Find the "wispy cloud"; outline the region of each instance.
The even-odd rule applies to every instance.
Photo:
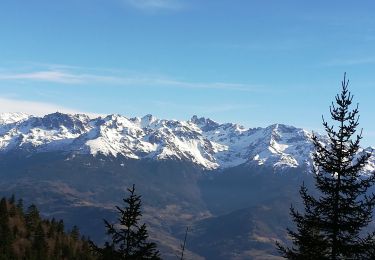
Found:
[[[20,73],[10,73],[0,74],[0,80],[25,80],[42,81],[59,83],[74,84],[82,83],[84,81],[83,80],[81,76],[63,72],[59,71],[36,71],[38,72]]]
[[[122,74],[117,71],[113,73],[109,70],[95,71],[88,69],[84,72],[82,68],[76,69],[72,68],[68,69],[67,67],[63,69],[58,68],[44,69],[36,71],[25,72],[9,71],[0,70],[0,81],[17,81],[26,82],[30,81],[45,82],[69,85],[91,85],[95,84],[112,85],[135,87],[167,87],[201,89],[216,89],[240,91],[255,91],[261,89],[262,86],[253,85],[241,83],[223,82],[194,82],[176,79],[168,76],[152,75],[145,73],[124,73]]]
[[[184,7],[182,0],[123,0],[125,3],[138,9],[147,11],[164,10],[178,10]]]
[[[35,81],[55,83],[72,85],[81,84],[97,83],[122,84],[128,84],[132,82],[129,79],[125,78],[109,76],[93,74],[84,73],[72,71],[52,70],[39,70],[41,71],[36,71],[24,73],[13,72],[9,73],[0,73],[0,80],[7,81],[15,80],[20,81]]]
[[[32,101],[22,100],[4,97],[0,97],[0,113],[11,112],[21,112],[33,115],[42,116],[50,113],[59,112],[70,113],[75,114],[80,113],[84,113],[94,117],[98,116],[98,114],[85,112],[55,104],[49,103]]]

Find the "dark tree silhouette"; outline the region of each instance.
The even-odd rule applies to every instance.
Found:
[[[109,234],[112,238],[111,244],[107,242],[103,248],[99,248],[91,241],[92,248],[97,252],[101,259],[124,259],[128,260],[139,259],[151,259],[156,260],[161,259],[155,243],[147,241],[149,236],[147,229],[145,224],[138,224],[142,215],[141,210],[141,196],[135,194],[135,185],[134,185],[128,190],[130,194],[127,198],[123,199],[125,205],[123,208],[116,206],[117,211],[119,215],[118,219],[118,223],[112,224],[105,220],[104,220],[108,236]]]
[[[78,240],[80,236],[80,233],[79,228],[75,225],[74,225],[70,233],[71,238],[75,241],[79,241]]]
[[[184,260],[184,255],[186,246],[188,231],[189,231],[189,227],[186,227],[186,229],[183,243],[180,245],[181,249],[181,253],[180,260]]]
[[[353,96],[348,90],[348,82],[345,77],[342,83],[342,91],[335,99],[336,104],[332,104],[330,108],[331,119],[337,124],[332,126],[323,118],[323,125],[329,140],[322,142],[314,133],[313,142],[316,150],[313,155],[314,166],[313,168],[315,183],[319,196],[311,196],[304,184],[299,191],[304,204],[304,214],[291,207],[291,216],[297,227],[296,231],[288,229],[288,234],[292,239],[294,246],[290,248],[277,244],[278,249],[286,259],[367,259],[375,233],[362,235],[363,228],[367,226],[372,219],[372,214],[375,204],[375,194],[365,194],[375,181],[375,175],[361,176],[361,172],[371,156],[371,152],[360,151],[360,141],[362,137],[362,130],[357,134],[358,121],[359,117],[358,105],[351,110]]]
[[[0,259],[4,259],[11,258],[12,254],[10,252],[12,240],[13,240],[12,233],[9,227],[9,215],[7,203],[5,198],[2,198],[0,202]]]
[[[25,217],[27,227],[29,234],[35,232],[36,229],[40,221],[40,215],[39,211],[36,206],[37,205],[31,204],[27,209],[27,211]]]
[[[43,228],[41,224],[41,222],[39,222],[37,226],[33,237],[33,241],[32,245],[33,249],[35,252],[35,258],[38,259],[45,259],[47,258],[48,246]]]

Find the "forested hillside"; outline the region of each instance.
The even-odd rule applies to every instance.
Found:
[[[34,205],[29,205],[25,211],[22,200],[15,201],[14,195],[10,199],[2,198],[0,202],[0,259],[33,259],[37,260],[42,259],[95,259],[91,253],[89,245],[86,239],[80,236],[79,230],[75,225],[69,232],[65,232],[63,220],[56,221],[55,219],[50,220],[41,218],[38,208]]]

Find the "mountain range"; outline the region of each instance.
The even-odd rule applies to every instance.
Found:
[[[0,151],[4,153],[14,150],[21,150],[33,152],[64,151],[73,154],[85,154],[111,156],[116,157],[120,155],[132,159],[175,160],[189,161],[207,170],[230,168],[243,164],[267,165],[277,168],[293,168],[301,166],[311,166],[312,138],[312,132],[303,129],[281,124],[276,124],[263,128],[245,128],[241,125],[230,123],[220,124],[210,119],[193,116],[189,121],[167,120],[161,120],[149,115],[142,117],[129,118],[119,115],[110,115],[103,117],[92,118],[83,114],[76,115],[57,113],[47,115],[43,117],[37,117],[21,113],[0,114]],[[367,170],[374,170],[374,157]],[[367,147],[365,151],[370,151],[372,147]],[[324,141],[324,136],[320,138]]]
[[[314,192],[311,170],[313,146],[311,131],[276,123],[267,127],[246,128],[238,124],[228,123],[221,124],[207,118],[194,116],[186,121],[157,119],[151,115],[129,118],[119,115],[92,117],[82,114],[72,114],[54,113],[41,117],[20,113],[0,114],[0,194],[8,196],[14,194],[29,203],[36,203],[46,217],[63,218],[68,225],[79,225],[83,233],[100,242],[106,241],[102,218],[115,219],[114,206],[119,205],[126,194],[126,188],[134,183],[144,202],[144,221],[149,225],[152,239],[159,243],[164,259],[175,259],[186,227],[190,227],[187,248],[188,259],[278,259],[273,245],[276,240],[287,242],[285,227],[290,225],[288,214],[290,203],[300,205],[298,190],[303,181]],[[375,170],[375,158],[373,155],[362,174],[369,174]],[[327,142],[327,137],[317,134],[322,143]],[[367,147],[359,152],[371,152],[373,148]]]

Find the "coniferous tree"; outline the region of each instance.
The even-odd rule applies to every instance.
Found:
[[[26,222],[26,226],[28,233],[29,237],[30,236],[35,232],[38,225],[40,221],[40,216],[39,211],[36,206],[37,205],[31,204],[27,209],[25,217]]]
[[[14,204],[15,202],[15,196],[16,195],[12,194],[8,201],[9,201],[10,204]]]
[[[22,216],[24,212],[23,213],[24,208],[22,207],[24,207],[23,204],[23,200],[21,199],[19,199],[16,206]]]
[[[57,233],[58,233],[62,234],[64,231],[64,224],[63,220],[59,220],[59,223],[58,221],[56,229]]]
[[[77,241],[78,240],[80,235],[79,228],[75,225],[74,225],[70,234],[71,238],[75,241]]]
[[[180,245],[181,249],[181,253],[180,260],[184,260],[185,259],[184,257],[186,245],[188,232],[189,231],[189,227],[186,227],[186,229],[183,243]]]
[[[46,258],[48,251],[48,246],[43,228],[41,222],[39,222],[36,228],[33,238],[33,243],[32,245],[33,249],[35,252],[36,259],[46,259]]]
[[[331,119],[338,125],[331,126],[323,117],[323,125],[328,137],[328,142],[322,142],[317,136],[313,134],[313,143],[316,150],[313,156],[314,165],[313,169],[316,186],[319,196],[312,196],[303,184],[300,191],[304,206],[304,214],[291,207],[291,216],[297,227],[297,231],[288,230],[288,234],[292,238],[294,246],[290,248],[277,245],[279,250],[285,258],[292,259],[372,259],[368,253],[374,240],[374,234],[362,235],[363,228],[367,226],[372,219],[372,214],[375,204],[375,194],[365,194],[375,181],[375,177],[373,173],[368,176],[361,176],[361,171],[366,164],[371,154],[360,150],[360,142],[363,132],[357,133],[359,115],[358,106],[351,110],[351,106],[353,97],[348,90],[348,82],[345,77],[342,83],[342,91],[335,99],[336,104],[332,104],[330,108]]]
[[[19,259],[35,260],[48,259],[77,259],[84,260],[97,259],[90,250],[88,241],[79,239],[79,231],[76,226],[70,234],[64,232],[64,226],[62,221],[58,222],[54,220],[42,219],[36,206],[32,205],[27,209],[26,213],[23,213],[23,206],[17,207],[14,198],[8,200],[3,197],[0,201],[0,260]]]
[[[56,230],[57,229],[56,226],[56,222],[55,218],[51,218],[53,219],[51,220],[49,228],[47,233],[47,237],[50,238],[54,236],[55,236]]]
[[[0,202],[0,255],[2,260],[2,258],[6,259],[11,257],[11,249],[12,237],[12,233],[9,227],[9,216],[7,203],[5,198],[2,198]]]
[[[161,259],[156,244],[152,242],[148,242],[148,232],[145,224],[140,224],[139,222],[142,215],[141,210],[141,196],[135,194],[135,187],[133,184],[132,188],[128,189],[130,196],[124,199],[125,207],[123,208],[116,206],[117,211],[119,215],[118,219],[118,223],[114,224],[109,223],[107,220],[104,220],[108,236],[109,234],[112,238],[111,244],[107,242],[103,248],[98,248],[92,241],[91,244],[94,250],[100,255],[101,259],[123,259],[127,260],[150,259],[156,260]]]

